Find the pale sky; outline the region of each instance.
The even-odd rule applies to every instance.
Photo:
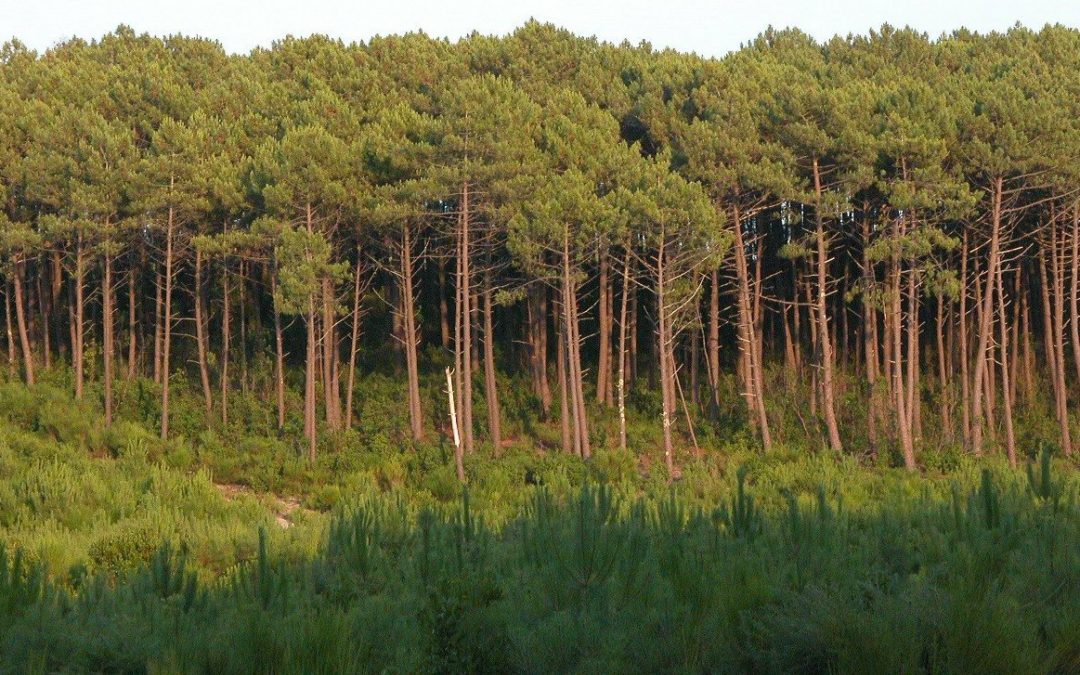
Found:
[[[230,52],[244,52],[289,34],[299,36],[322,33],[348,41],[362,41],[371,37],[420,29],[431,35],[457,38],[474,30],[488,34],[506,34],[530,18],[553,23],[583,35],[593,35],[612,42],[648,40],[656,47],[669,47],[711,55],[722,55],[757,35],[770,24],[778,27],[795,26],[822,40],[835,34],[862,33],[883,23],[911,26],[934,37],[962,26],[982,32],[1005,29],[1018,22],[1035,29],[1052,22],[1080,28],[1080,0],[714,0],[531,1],[519,0],[267,0],[261,2],[223,0],[0,0],[0,43],[14,36],[39,52],[72,36],[97,38],[122,23],[156,35],[179,33],[215,38]]]

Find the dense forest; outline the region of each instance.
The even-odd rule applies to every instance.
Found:
[[[820,43],[797,30],[769,30],[723,59],[600,41],[532,21],[508,36],[443,40],[416,33],[348,44],[316,35],[233,56],[205,38],[141,36],[125,26],[95,41],[70,40],[39,55],[12,41],[0,53],[0,672],[238,673],[441,672],[1080,673],[1080,473],[1076,469],[1080,370],[1080,31],[1062,26],[930,37],[895,27]]]
[[[179,370],[199,383],[207,424],[229,421],[231,395],[241,386],[275,402],[279,429],[300,409],[307,453],[314,458],[322,435],[351,427],[365,371],[390,364],[402,373],[412,439],[452,432],[460,461],[480,442],[503,443],[500,373],[527,374],[542,417],[559,420],[562,450],[588,459],[597,442],[592,419],[603,408],[619,411],[619,432],[605,442],[626,447],[626,403],[638,390],[657,391],[664,462],[675,476],[681,450],[700,451],[695,424],[745,425],[765,449],[794,435],[839,452],[892,452],[913,471],[924,445],[959,441],[970,453],[1001,452],[1018,461],[1018,417],[1043,415],[1058,425],[1053,441],[1065,455],[1072,451],[1070,399],[1080,378],[1080,199],[1076,160],[1080,150],[1080,32],[1059,26],[986,35],[961,32],[938,39],[894,28],[819,44],[796,30],[769,31],[724,59],[602,43],[532,22],[506,38],[475,36],[453,43],[414,34],[348,45],[321,37],[288,39],[237,57],[202,38],[138,36],[125,27],[92,43],[73,39],[38,56],[12,41],[2,51],[0,170],[5,331],[8,368],[32,384],[41,369],[69,363],[74,397],[98,380],[106,424],[115,413],[117,381],[151,376],[160,389],[160,435],[170,435],[170,385]],[[448,402],[424,401],[420,381],[447,364]],[[781,429],[776,406],[794,400],[799,422]],[[262,359],[270,376],[257,380],[253,363]]]

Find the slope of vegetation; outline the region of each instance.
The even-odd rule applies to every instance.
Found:
[[[61,444],[8,431],[13,447],[36,438],[36,454],[52,449],[51,469],[5,448],[4,472],[13,479],[17,515],[3,530],[3,539],[28,548],[0,548],[0,654],[5,672],[652,672],[676,670],[720,672],[929,672],[1068,673],[1080,668],[1080,507],[1075,476],[1050,470],[1049,457],[1025,476],[995,463],[993,472],[966,465],[946,479],[913,479],[895,471],[875,472],[826,460],[759,459],[749,470],[716,470],[706,509],[681,491],[642,501],[626,482],[556,492],[525,487],[522,514],[493,525],[468,497],[448,507],[419,506],[404,489],[358,495],[328,519],[313,516],[282,532],[262,505],[225,503],[203,472],[191,477],[141,457],[88,460]],[[85,555],[66,575],[45,574],[39,560],[23,551],[36,551],[54,563]]]
[[[160,439],[139,420],[122,418],[106,429],[100,416],[54,385],[7,383],[0,393],[0,672],[628,672],[682,670],[718,672],[942,672],[1068,673],[1080,666],[1080,473],[1052,465],[1048,451],[1020,472],[1001,461],[956,456],[948,470],[913,476],[901,469],[869,466],[849,456],[776,449],[765,454],[740,440],[720,441],[699,459],[688,459],[679,483],[670,487],[662,463],[646,471],[634,457],[600,449],[589,461],[523,447],[479,451],[469,461],[470,489],[461,497],[449,448],[419,446],[406,451],[356,435],[327,448],[314,465],[257,437]],[[179,389],[178,409],[198,405],[198,391]],[[653,427],[633,408],[631,428]],[[282,496],[301,505],[283,515]]]

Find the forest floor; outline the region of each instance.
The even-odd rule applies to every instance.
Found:
[[[226,500],[231,501],[243,496],[253,497],[258,501],[267,505],[273,513],[275,521],[283,530],[292,526],[295,511],[302,510],[312,514],[311,510],[303,510],[300,501],[295,497],[284,497],[268,492],[257,491],[248,486],[235,483],[214,483],[215,488]]]

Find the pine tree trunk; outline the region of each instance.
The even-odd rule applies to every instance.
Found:
[[[1021,285],[1018,271],[1017,287],[1021,305],[1021,317],[1022,323],[1021,332],[1023,340],[1023,369],[1026,393],[1029,399],[1034,396],[1035,388],[1034,380],[1035,364],[1035,356],[1031,338],[1032,324],[1030,302],[1030,290],[1025,286]]]
[[[241,260],[239,264],[239,282],[238,287],[239,299],[239,315],[238,319],[240,350],[239,356],[240,364],[240,381],[242,393],[247,394],[249,389],[248,349],[249,345],[247,335],[248,326],[247,315],[248,294],[247,283],[248,268],[245,261]]]
[[[45,273],[45,268],[41,265],[39,272],[36,276],[36,283],[38,302],[38,308],[40,312],[40,337],[42,342],[44,362],[44,369],[49,370],[52,364],[51,331],[51,322],[50,318],[52,314],[49,295],[44,292],[43,283],[42,279]]]
[[[992,190],[991,223],[991,237],[985,287],[979,299],[980,314],[979,337],[976,353],[975,369],[972,380],[971,397],[974,410],[972,425],[972,450],[977,456],[982,452],[984,417],[982,407],[984,380],[986,375],[992,311],[993,284],[1000,256],[1000,228],[1002,205],[1003,179],[999,177],[994,179]]]
[[[548,320],[549,310],[548,287],[544,286],[539,288],[537,315],[537,363],[540,386],[540,397],[543,410],[545,415],[549,415],[553,399],[548,376]]]
[[[193,293],[198,365],[204,402],[204,412],[207,424],[209,424],[213,404],[207,353],[208,351],[205,321],[206,315],[204,304],[203,282],[202,278],[203,264],[202,251],[196,248],[195,255],[194,284]]]
[[[560,427],[563,452],[580,455],[580,450],[575,442],[576,436],[572,435],[571,424],[570,403],[569,399],[570,393],[567,359],[568,344],[565,326],[565,321],[559,321],[556,328],[557,364],[557,376],[559,383],[560,407]],[[562,309],[562,303],[558,302],[561,315],[566,316]]]
[[[230,381],[229,380],[229,366],[231,339],[231,290],[227,258],[222,265],[222,312],[221,361],[220,378],[221,418],[223,426],[228,425],[228,410]],[[225,229],[227,233],[227,224]]]
[[[690,347],[689,386],[691,403],[700,410],[700,402],[699,393],[700,385],[699,381],[701,332],[697,329],[700,324],[700,307],[695,305],[695,321],[693,329],[690,332]]]
[[[314,462],[316,457],[317,437],[316,410],[316,373],[318,353],[317,346],[315,292],[313,289],[308,291],[305,321],[306,334],[305,349],[304,425],[305,437],[308,443],[308,460]],[[312,208],[309,202],[306,206],[306,230],[309,235],[314,233]],[[311,252],[306,254],[308,264],[312,264]]]
[[[1006,394],[1009,398],[1009,406],[1014,409],[1016,405],[1018,387],[1020,362],[1020,338],[1019,333],[1021,306],[1019,299],[1019,275],[1020,269],[1018,265],[1014,278],[1014,297],[1011,303],[1012,309],[1012,318],[1010,327],[1009,354],[1009,384]],[[1002,311],[1006,311],[1002,302]]]
[[[638,296],[636,287],[629,289],[630,297],[629,342],[629,351],[628,360],[629,380],[632,384],[637,382],[638,374],[639,352],[638,303]]]
[[[608,292],[609,274],[609,268],[607,252],[602,250],[599,255],[598,303],[599,325],[598,358],[596,395],[596,401],[601,404],[610,403],[606,396],[611,369],[610,362],[611,330],[611,310],[608,304],[609,296]]]
[[[155,384],[160,384],[161,380],[162,327],[162,314],[164,281],[159,270],[155,275],[155,316],[154,339],[154,355],[153,376]]]
[[[911,430],[908,422],[907,403],[903,372],[902,329],[903,319],[902,314],[900,261],[894,254],[892,262],[892,270],[891,293],[892,303],[889,333],[892,343],[893,362],[891,366],[893,381],[893,396],[897,429],[906,468],[911,472],[917,469]],[[897,228],[895,231],[898,237],[901,232]],[[894,227],[899,228],[898,223]]]
[[[733,230],[735,238],[734,246],[738,292],[738,322],[739,344],[743,371],[742,376],[750,424],[757,428],[764,450],[771,449],[772,439],[763,397],[764,389],[760,366],[757,359],[760,352],[757,346],[758,337],[755,331],[754,310],[751,299],[750,276],[742,230],[742,222],[739,208],[736,204],[733,208]]]
[[[460,339],[457,345],[458,357],[461,363],[460,369],[461,429],[465,454],[471,454],[474,448],[473,413],[473,351],[472,324],[473,320],[470,260],[470,238],[471,222],[469,185],[466,181],[462,187],[462,199],[458,233],[459,245],[459,256],[457,317],[460,327]]]
[[[920,323],[919,296],[917,292],[918,280],[918,270],[913,269],[908,272],[908,304],[907,343],[908,341],[906,408],[908,416],[908,424],[912,434],[913,444],[917,445],[921,440],[921,427],[920,410],[921,404],[919,387],[920,371],[920,345],[919,341]]]
[[[172,293],[174,272],[173,268],[174,236],[174,209],[170,206],[168,211],[166,235],[165,282],[163,303],[161,364],[161,381],[162,387],[161,410],[161,424],[160,435],[163,440],[168,438],[169,430],[170,360],[172,317]],[[170,192],[174,180],[170,179]]]
[[[970,286],[967,273],[968,263],[968,236],[967,229],[963,230],[962,239],[960,269],[960,289],[958,322],[959,342],[959,359],[961,374],[961,398],[962,432],[966,445],[972,440],[971,426],[971,408],[969,367],[970,353],[968,342],[968,322],[967,299]]]
[[[12,320],[11,294],[9,288],[5,285],[4,292],[5,322],[7,345],[8,379],[14,379],[16,371],[15,341]]]
[[[351,313],[351,330],[345,399],[345,429],[352,429],[354,409],[353,401],[355,389],[356,362],[359,349],[361,311],[361,252],[358,245],[357,252],[357,258],[354,269],[353,299]]]
[[[1008,338],[1009,329],[1003,285],[1003,274],[999,266],[996,276],[996,287],[999,310],[998,317],[1000,342],[1002,391],[1004,392],[1003,405],[1006,439],[1006,446],[1008,461],[1014,469],[1017,465],[1017,457],[1014,432],[1012,402],[1009,393],[1010,384]]]
[[[529,362],[534,392],[541,404],[542,414],[545,419],[550,415],[551,400],[551,392],[547,381],[546,362],[547,323],[546,318],[546,288],[534,285],[529,288],[526,301],[529,348]]]
[[[1068,389],[1066,384],[1065,373],[1064,321],[1065,317],[1064,260],[1064,232],[1061,237],[1061,246],[1059,250],[1056,219],[1051,215],[1051,249],[1054,292],[1054,314],[1053,321],[1056,359],[1055,368],[1058,390],[1060,394],[1060,413],[1062,432],[1062,449],[1065,455],[1070,455],[1072,447],[1070,435],[1068,409]]]
[[[128,299],[128,344],[127,367],[127,379],[132,381],[135,377],[137,370],[137,335],[138,331],[137,310],[136,266],[132,264],[127,277]]]
[[[285,392],[284,369],[284,344],[280,310],[277,300],[278,275],[275,267],[272,278],[273,313],[275,342],[275,381],[277,416],[277,428],[279,432],[283,430],[285,425]]]
[[[494,353],[494,341],[492,287],[490,269],[486,267],[484,271],[483,304],[483,344],[485,379],[485,397],[487,406],[489,434],[495,454],[498,453],[502,443],[501,426],[501,418],[496,377]]]
[[[35,382],[33,355],[31,348],[29,337],[28,323],[25,314],[24,284],[25,262],[20,256],[15,259],[15,268],[13,276],[13,280],[16,320],[20,339],[26,383],[32,386]]]
[[[85,282],[84,255],[82,239],[82,231],[77,234],[76,249],[76,259],[74,279],[75,311],[75,342],[73,351],[74,381],[75,399],[82,399],[84,386],[85,348]]]
[[[316,424],[316,362],[317,354],[316,343],[317,339],[315,323],[315,307],[314,294],[309,292],[307,301],[306,322],[306,347],[305,370],[304,405],[304,431],[308,446],[308,460],[314,463],[316,456],[317,431]]]
[[[576,288],[571,275],[569,245],[569,225],[564,225],[562,261],[563,269],[562,284],[564,320],[567,356],[567,371],[570,387],[570,401],[574,423],[574,442],[575,452],[584,458],[589,458],[590,452],[582,383],[583,379],[580,360],[576,294]]]
[[[665,462],[668,472],[669,481],[673,480],[675,476],[673,437],[672,431],[673,415],[672,402],[674,398],[672,387],[673,374],[669,372],[671,361],[668,352],[671,342],[668,332],[668,323],[665,287],[667,282],[665,275],[666,240],[662,230],[659,248],[656,254],[656,266],[657,274],[656,285],[657,307],[657,345],[658,349],[662,406],[661,407],[661,417],[663,436],[663,447]]]
[[[1070,286],[1069,291],[1070,327],[1073,359],[1077,379],[1080,383],[1080,311],[1078,307],[1080,303],[1080,201],[1074,201],[1072,209],[1072,226],[1070,238],[1071,248],[1069,259],[1070,265]]]
[[[627,366],[627,326],[630,285],[630,276],[631,254],[629,244],[627,244],[623,262],[622,277],[622,290],[620,310],[619,326],[617,391],[618,403],[620,439],[620,449],[625,451],[627,447],[626,410],[625,402]]]
[[[863,217],[861,226],[863,254],[862,258],[863,292],[862,297],[864,354],[866,377],[869,390],[869,399],[867,413],[868,440],[871,452],[876,455],[878,443],[878,420],[880,415],[878,385],[878,358],[879,351],[877,329],[877,313],[869,298],[869,294],[874,285],[875,277],[873,262],[870,258],[869,249],[871,242],[870,217]]]
[[[449,310],[446,287],[446,264],[444,259],[440,257],[437,261],[437,270],[439,289],[440,338],[443,349],[450,349],[450,344]]]
[[[827,290],[828,254],[827,242],[822,211],[822,189],[819,165],[816,157],[813,161],[814,186],[816,198],[815,207],[817,261],[817,318],[819,325],[818,331],[820,343],[822,383],[822,406],[831,448],[836,452],[842,452],[842,445],[835,415],[834,392],[834,358],[829,333],[829,325],[827,313]]]
[[[104,269],[102,286],[103,312],[103,346],[104,414],[106,426],[111,425],[113,418],[113,361],[114,339],[114,292],[112,278],[113,254],[107,251],[104,256]]]
[[[413,255],[410,225],[404,225],[403,230],[401,259],[402,263],[404,329],[411,431],[413,439],[418,441],[423,439],[423,422],[420,395],[418,365],[418,333],[416,325],[416,315],[414,286]]]
[[[720,330],[719,271],[715,269],[711,272],[710,281],[709,316],[707,344],[707,364],[709,371],[709,382],[711,393],[711,415],[714,420],[718,418],[720,402],[720,342],[719,338]],[[785,315],[785,328],[786,326],[786,313]]]
[[[948,379],[946,361],[945,332],[945,323],[944,298],[940,294],[936,300],[936,319],[935,324],[938,373],[938,385],[940,396],[941,431],[945,434],[949,434],[951,429],[950,410],[950,403],[947,399],[947,383]]]
[[[321,337],[325,418],[328,429],[339,430],[341,426],[340,390],[337,363],[337,342],[336,333],[335,294],[333,285],[328,277],[324,276],[321,281]]]

